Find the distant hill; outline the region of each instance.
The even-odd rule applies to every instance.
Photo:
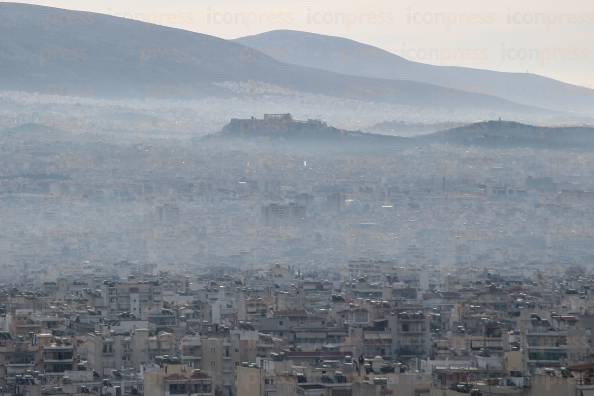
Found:
[[[429,134],[411,137],[405,137],[341,130],[316,120],[296,121],[288,114],[282,115],[266,115],[261,119],[233,119],[217,134],[211,135],[206,139],[242,139],[255,141],[282,142],[290,144],[308,144],[313,145],[330,144],[336,147],[344,146],[351,149],[359,147],[367,149],[371,148],[380,149],[402,148],[435,144],[442,144],[491,148],[574,149],[594,150],[594,127],[542,127],[507,121],[489,121],[477,123]]]
[[[594,127],[542,127],[507,121],[487,121],[425,135],[415,138],[418,142],[433,143],[445,143],[449,144],[501,148],[565,149],[594,149]]]
[[[236,42],[261,51],[280,61],[303,66],[312,67],[339,73],[376,78],[417,81],[466,91],[491,95],[527,105],[563,111],[580,112],[590,115],[594,114],[594,90],[565,83],[549,78],[527,73],[509,73],[461,67],[437,66],[410,61],[402,57],[376,47],[344,38],[290,30],[278,30],[237,39]]]
[[[449,129],[433,133],[409,137],[398,136],[339,129],[319,120],[296,120],[289,114],[269,114],[261,118],[233,119],[217,133],[198,139],[212,142],[229,140],[234,141],[251,141],[257,143],[281,143],[285,145],[340,148],[372,150],[388,150],[439,144],[504,149],[521,148],[563,150],[567,149],[594,150],[594,127],[543,127],[508,121],[486,121]],[[29,123],[0,130],[0,141],[41,143],[46,142],[66,142],[75,143],[88,138],[93,141],[94,137],[62,130],[41,124]],[[99,134],[96,139],[101,140]]]
[[[348,75],[280,62],[261,52],[238,43],[202,34],[106,15],[15,3],[0,3],[0,87],[5,90],[16,90],[73,95],[108,97],[142,97],[188,98],[233,94],[222,82],[260,82],[295,92],[412,106],[466,109],[486,109],[490,111],[539,111],[488,95],[470,93],[419,82],[389,80]]]
[[[399,137],[344,130],[329,126],[325,122],[317,120],[308,120],[304,121],[294,120],[290,114],[266,114],[263,118],[239,119],[232,119],[218,134],[210,135],[208,139],[223,138],[257,140],[265,140],[271,142],[284,142],[292,144],[317,144],[346,145],[350,147],[380,147],[401,145],[410,143],[408,139]]]

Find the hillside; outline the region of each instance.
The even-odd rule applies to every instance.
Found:
[[[418,81],[461,90],[491,95],[527,105],[563,111],[580,112],[590,115],[594,114],[594,90],[565,83],[537,75],[525,73],[508,73],[462,67],[436,66],[410,61],[400,56],[370,45],[343,38],[296,31],[280,30],[237,39],[236,42],[249,46],[284,62],[346,74],[376,78]]]
[[[408,144],[410,141],[406,138],[339,129],[319,120],[308,120],[304,121],[294,120],[290,114],[266,114],[263,118],[239,119],[233,119],[217,134],[209,136],[208,139],[231,139],[264,140],[270,142],[285,142],[290,144],[335,145],[353,148],[366,148],[373,147],[382,148],[386,146],[394,147]]]
[[[312,145],[330,144],[336,147],[344,146],[350,149],[363,148],[367,149],[372,148],[378,149],[416,147],[433,144],[441,144],[509,149],[518,148],[545,149],[594,149],[594,127],[542,127],[507,121],[485,121],[429,134],[410,137],[393,136],[355,131],[342,130],[328,125],[322,121],[316,120],[298,121],[293,119],[289,113],[278,115],[266,115],[262,118],[240,119],[232,119],[218,134],[208,136],[208,139],[243,139],[249,141],[285,142],[291,144],[299,144],[304,143]]]
[[[487,121],[426,135],[416,138],[419,142],[430,143],[445,143],[449,144],[501,148],[523,148],[546,149],[594,149],[594,128],[590,127],[542,127],[507,121]]]
[[[223,82],[243,82],[254,81],[280,87],[290,92],[303,92],[335,97],[414,106],[449,108],[486,109],[490,111],[534,111],[504,100],[486,95],[469,93],[417,82],[388,80],[344,75],[280,62],[260,52],[237,43],[202,34],[106,15],[15,3],[0,3],[0,87],[10,90],[99,97],[130,97],[189,98],[233,95]]]

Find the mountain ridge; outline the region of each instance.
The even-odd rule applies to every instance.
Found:
[[[529,73],[504,72],[457,66],[438,66],[408,60],[401,56],[374,46],[343,37],[291,30],[275,30],[254,35],[237,38],[236,42],[249,46],[284,62],[347,74],[376,78],[408,80],[429,83],[445,87],[491,95],[526,105],[563,111],[576,111],[591,115],[594,104],[594,89],[563,82],[547,77]]]
[[[436,143],[443,143],[470,146],[509,148],[571,149],[577,149],[581,148],[594,149],[594,127],[588,126],[566,126],[550,127],[538,126],[511,121],[497,120],[490,120],[463,126],[416,137],[417,141]]]
[[[108,15],[17,3],[0,3],[0,83],[4,90],[8,90],[101,97],[159,97],[189,98],[215,96],[231,96],[233,92],[221,86],[222,81],[258,81],[284,87],[295,92],[303,92],[335,97],[431,108],[453,108],[486,109],[493,112],[512,111],[545,114],[546,110],[521,105],[492,96],[472,93],[429,84],[403,80],[390,80],[353,76],[280,62],[261,52],[234,42],[203,34]]]
[[[396,136],[338,129],[318,120],[296,121],[288,114],[266,115],[261,119],[232,119],[219,133],[206,137],[210,139],[225,138],[250,140],[263,139],[273,142],[280,141],[291,143],[331,144],[360,145],[366,149],[373,146],[384,149],[394,147],[407,147],[439,144],[509,149],[515,148],[552,149],[594,149],[594,127],[543,127],[511,121],[495,120],[484,121],[423,135],[408,137]]]

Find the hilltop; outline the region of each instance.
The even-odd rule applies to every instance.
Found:
[[[233,119],[217,134],[209,137],[251,140],[266,140],[272,142],[323,144],[344,145],[350,148],[363,147],[387,148],[420,146],[432,144],[442,144],[491,148],[574,149],[594,149],[594,127],[542,127],[510,121],[484,121],[428,134],[411,137],[404,137],[344,130],[329,126],[325,122],[317,120],[297,121],[289,114],[266,114],[263,118]]]
[[[235,41],[258,50],[283,62],[351,75],[376,78],[422,82],[464,91],[491,95],[522,104],[562,111],[577,112],[592,115],[594,106],[594,90],[566,83],[538,75],[527,73],[510,73],[464,67],[431,65],[409,60],[396,54],[370,45],[345,38],[291,30],[276,30],[256,35],[239,38]]]
[[[235,83],[258,83],[286,93],[305,93],[333,97],[432,108],[485,109],[489,111],[540,111],[487,95],[473,93],[417,82],[352,76],[281,62],[257,50],[238,43],[203,34],[107,15],[16,3],[0,3],[0,85],[5,90],[23,91],[92,97],[155,98],[197,98],[214,96],[226,97],[238,94],[227,87]]]

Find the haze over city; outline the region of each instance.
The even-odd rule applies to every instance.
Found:
[[[594,5],[585,1],[549,2],[389,1],[91,1],[0,2],[0,395],[294,396],[443,395],[585,396],[594,394],[594,51]]]

